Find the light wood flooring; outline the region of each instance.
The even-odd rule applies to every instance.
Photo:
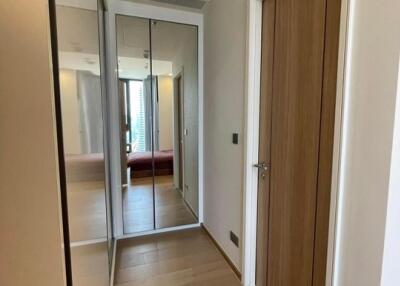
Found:
[[[68,206],[69,220],[70,236],[71,242],[85,241],[104,238],[103,239],[107,238],[106,200],[105,195],[104,182],[100,181],[93,181],[89,182],[80,182],[68,183],[67,188]]]
[[[197,228],[188,230],[170,233],[122,240],[118,241],[116,259],[115,286],[240,286],[241,284],[239,280],[227,262],[208,236],[203,229]]]
[[[109,277],[107,241],[103,243],[99,243],[81,246],[72,247],[71,250],[73,282],[73,286],[109,286]]]
[[[128,234],[152,230],[154,229],[153,214],[153,193],[152,188],[153,186],[152,177],[146,178],[135,178],[130,180],[128,189],[123,192],[123,207],[124,229],[124,233]],[[184,201],[180,192],[174,188],[173,181],[173,176],[157,176],[155,179],[155,199],[156,229],[196,223],[197,219],[188,208]]]
[[[108,250],[106,216],[106,203],[104,186],[104,182],[100,181],[93,181],[89,182],[78,182],[68,183],[67,190],[69,218],[70,238],[73,246],[71,247],[71,257],[73,284],[75,286],[109,286]],[[94,243],[78,246],[74,246],[76,242],[81,243],[93,240],[104,240],[104,242]]]
[[[104,182],[98,181],[92,181],[90,182],[80,182],[68,183],[68,203],[70,234],[71,242],[76,242],[107,238],[106,213]],[[153,203],[152,178],[141,178],[131,180],[128,190],[123,192],[123,207],[124,233],[130,234],[131,233],[153,230]],[[196,223],[197,219],[189,209],[182,198],[182,194],[173,187],[173,176],[158,176],[155,181],[156,229]]]

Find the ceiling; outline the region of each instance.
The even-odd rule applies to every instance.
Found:
[[[172,61],[180,51],[187,41],[197,41],[197,28],[194,26],[184,25],[161,21],[152,21],[151,26],[151,32],[152,58],[158,60],[165,60]],[[118,55],[127,57],[144,58],[144,54],[149,54],[150,48],[150,43],[149,20],[141,18],[126,16],[117,16],[116,20],[117,30],[117,43]]]
[[[98,27],[97,12],[92,10],[85,9],[81,9],[57,5],[58,35],[61,68],[68,68],[79,69],[89,70],[96,74],[100,73],[98,60],[99,56]],[[119,68],[126,77],[134,75],[140,77],[145,74],[149,74],[149,59],[148,59],[150,47],[149,34],[149,20],[134,17],[124,16],[117,16],[116,22],[117,28],[117,48],[118,52]],[[154,74],[161,73],[170,73],[172,62],[183,46],[189,41],[197,41],[197,27],[161,21],[151,22],[153,70]],[[133,71],[136,67],[137,71]]]
[[[148,4],[149,5],[160,6],[169,7],[177,9],[190,10],[197,12],[202,9],[207,2],[212,1],[210,0],[125,0],[128,1],[138,3]],[[106,0],[110,3],[110,2],[114,2],[123,1],[121,0]]]
[[[126,1],[151,5],[169,7],[177,9],[190,10],[197,12],[203,8],[205,4],[212,0],[103,0],[107,8],[113,3],[118,2]],[[79,7],[87,9],[96,10],[97,8],[97,0],[56,0],[56,5],[61,5],[73,7]]]
[[[98,26],[97,15],[96,11],[74,8],[63,6],[57,6],[58,32],[58,38],[59,50],[67,52],[78,52],[95,54],[99,54]],[[152,53],[153,59],[160,60],[172,60],[179,51],[182,46],[188,41],[196,41],[197,37],[197,27],[193,26],[161,21],[153,21],[152,26]],[[118,56],[127,57],[143,58],[146,51],[150,50],[149,22],[147,19],[125,16],[117,16],[116,22],[117,28],[117,38]]]
[[[100,75],[100,69],[99,56],[95,54],[90,54],[70,52],[59,52],[59,65],[61,69],[66,69],[90,71],[92,73],[96,75]],[[119,57],[119,68],[118,73],[120,78],[135,79],[146,79],[150,73],[149,68],[148,60],[135,58]],[[172,75],[172,62],[155,60],[153,63],[153,75]]]
[[[98,18],[97,12],[93,10],[81,9],[57,5],[57,22],[58,42],[59,50],[66,52],[79,52],[91,54],[99,54],[98,25]]]

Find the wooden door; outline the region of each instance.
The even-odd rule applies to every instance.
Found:
[[[257,247],[257,286],[307,286],[324,285],[326,260],[332,154],[339,30],[340,0],[309,0],[305,1],[291,0],[265,0],[263,6],[263,26],[260,131],[260,145],[259,160],[269,166],[269,171],[260,174],[259,183],[258,232]]]

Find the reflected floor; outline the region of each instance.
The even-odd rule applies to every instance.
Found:
[[[128,189],[123,192],[123,204],[124,232],[126,234],[153,230],[153,205],[152,176],[145,178],[135,178],[130,181]],[[155,179],[156,185],[155,189],[156,221],[156,227],[157,229],[183,225],[197,223],[197,219],[190,210],[184,201],[180,192],[174,188],[173,181],[173,176],[157,176]]]
[[[109,277],[107,241],[103,243],[99,243],[80,246],[71,247],[72,270],[73,278],[73,286],[109,286]]]
[[[240,286],[241,284],[239,280],[229,265],[202,228],[188,230],[122,240],[118,241],[116,259],[116,268],[114,285],[119,286],[233,286]]]
[[[90,182],[79,182],[69,183],[67,189],[69,217],[70,237],[71,242],[85,241],[103,238],[107,237],[105,193],[103,181],[94,181]]]

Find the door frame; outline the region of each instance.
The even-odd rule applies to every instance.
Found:
[[[173,77],[174,97],[174,112],[176,109],[177,113],[174,116],[174,139],[178,139],[178,149],[175,153],[177,153],[179,159],[177,165],[178,166],[177,170],[179,175],[178,184],[177,186],[184,199],[185,196],[185,190],[184,185],[185,187],[184,172],[184,149],[185,147],[183,142],[184,138],[183,129],[184,131],[184,111],[183,96],[184,88],[182,88],[184,83],[183,69]],[[174,153],[174,158],[178,157]],[[179,108],[175,109],[176,105]],[[177,131],[179,135],[176,135]],[[176,169],[173,173],[175,174]]]
[[[244,174],[243,217],[242,280],[243,286],[254,286],[256,275],[256,253],[257,227],[258,185],[258,170],[252,166],[258,162],[259,140],[260,91],[261,63],[262,15],[263,0],[249,0],[247,7],[247,69],[245,107],[245,130]]]
[[[110,165],[112,174],[111,179],[111,188],[113,215],[113,222],[114,236],[118,239],[130,238],[145,235],[184,229],[194,227],[200,227],[203,221],[204,167],[204,145],[203,140],[204,136],[203,117],[203,54],[204,38],[203,33],[204,29],[203,18],[203,14],[193,12],[162,7],[139,3],[122,1],[111,1],[108,6],[108,11],[106,11],[107,45],[109,74],[107,80],[109,95],[109,107],[110,120],[109,124],[110,130]],[[116,36],[116,15],[122,15],[138,17],[170,22],[193,25],[198,27],[198,171],[199,221],[195,224],[175,227],[134,234],[125,235],[123,231],[123,217],[122,202],[121,179],[121,168],[119,151],[120,139],[118,93],[118,78]]]
[[[256,286],[256,249],[257,231],[258,185],[258,170],[252,166],[258,162],[260,102],[261,52],[262,18],[263,0],[249,0],[247,8],[248,23],[247,28],[247,67],[245,113],[245,153],[244,168],[245,172],[243,202],[243,248],[242,271],[242,282],[244,286]],[[328,242],[326,277],[326,286],[334,286],[336,252],[340,242],[336,240],[338,227],[340,223],[340,184],[343,124],[345,120],[343,114],[345,100],[344,96],[346,84],[345,80],[347,51],[349,44],[349,8],[351,0],[342,0],[341,9],[338,64],[336,96],[336,104],[334,128],[331,191]]]

